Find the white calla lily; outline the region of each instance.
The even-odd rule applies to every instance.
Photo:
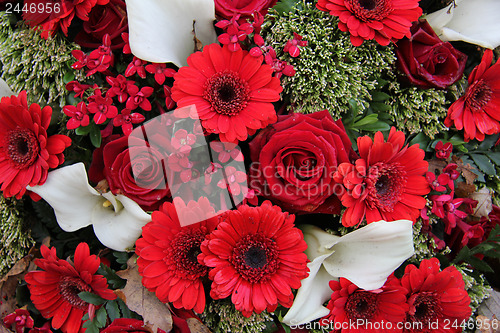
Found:
[[[500,0],[455,0],[455,5],[453,2],[445,8],[430,14],[425,17],[438,36],[444,41],[463,41],[481,46],[486,48],[493,49],[500,45]]]
[[[102,244],[114,250],[123,251],[133,247],[136,240],[140,237],[143,226],[151,220],[150,215],[143,211],[137,203],[122,195],[114,195],[109,192],[101,194],[88,184],[86,171],[82,162],[49,172],[47,180],[44,184],[32,187],[28,186],[28,190],[35,192],[51,205],[54,210],[58,224],[64,231],[73,232],[89,225],[93,225],[94,232]]]
[[[371,223],[366,226],[341,237],[330,234],[317,227],[309,225],[301,227],[308,246],[306,253],[311,261],[308,265],[310,271],[308,277],[302,281],[302,285],[298,291],[293,304],[283,319],[284,323],[288,325],[297,325],[304,324],[327,315],[330,311],[322,305],[331,297],[332,291],[329,286],[329,280],[336,280],[340,277],[348,279],[359,287],[366,290],[374,290],[382,287],[389,275],[414,253],[412,231],[412,222],[408,220],[400,220],[391,222],[380,221]]]
[[[159,63],[171,62],[179,67],[187,65],[186,58],[195,51],[195,36],[204,45],[216,42],[217,38],[214,27],[215,13],[214,0],[126,0],[129,31],[129,41],[132,53],[138,58],[152,62]]]
[[[9,97],[14,94],[10,88],[4,80],[0,78],[0,98],[3,97]]]

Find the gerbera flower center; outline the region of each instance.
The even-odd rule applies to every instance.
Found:
[[[359,291],[352,294],[348,299],[345,308],[348,315],[351,320],[364,319],[368,319],[372,318],[375,313],[377,309],[377,295],[373,293],[361,291]]]
[[[229,70],[226,70],[215,74],[207,80],[205,84],[203,97],[211,104],[213,110],[218,113],[231,116],[236,115],[247,106],[247,103],[250,97],[250,89],[248,84],[245,80],[241,79],[237,73]]]
[[[62,276],[58,286],[60,295],[69,303],[74,307],[84,311],[87,310],[88,303],[81,299],[78,295],[81,291],[91,292],[92,290],[90,286],[80,279],[75,277],[69,276]]]
[[[15,168],[20,169],[25,168],[33,164],[37,158],[40,150],[39,143],[36,136],[31,130],[23,128],[18,128],[11,131],[7,134],[7,152],[10,158],[13,163]]]
[[[367,200],[368,205],[372,208],[377,208],[385,212],[392,212],[395,205],[399,200],[405,187],[407,181],[406,172],[402,166],[398,163],[388,164],[380,162],[375,164],[370,168],[368,177],[366,179],[368,193]]]
[[[276,272],[279,266],[278,257],[278,250],[275,241],[260,234],[249,234],[241,239],[236,245],[233,250],[233,252],[229,259],[230,261],[241,276],[248,281],[252,283],[263,282]]]
[[[201,229],[187,229],[180,231],[173,243],[172,257],[176,265],[178,274],[180,274],[185,278],[189,278],[194,280],[202,276],[206,275],[208,268],[198,262],[197,257],[201,252],[200,245],[205,239],[206,235],[206,229],[202,227]]]
[[[438,316],[441,311],[440,307],[437,301],[437,297],[436,293],[432,292],[422,292],[412,296],[409,300],[410,306],[409,314],[416,320],[420,322],[427,323],[434,321]]]
[[[484,80],[479,80],[469,87],[465,97],[466,105],[470,109],[475,112],[481,111],[484,106],[488,104],[491,99],[492,95],[492,91],[490,87],[486,83]]]
[[[345,5],[347,9],[351,12],[360,20],[365,22],[370,21],[379,21],[384,18],[388,16],[392,11],[391,3],[387,0],[345,0]]]

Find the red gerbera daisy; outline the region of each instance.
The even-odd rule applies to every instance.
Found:
[[[139,272],[142,276],[142,284],[151,291],[163,302],[172,302],[175,308],[193,309],[199,313],[203,312],[205,307],[205,291],[201,280],[208,274],[208,268],[198,262],[197,256],[200,252],[200,245],[211,231],[217,226],[218,218],[212,218],[205,220],[205,217],[214,216],[214,211],[207,198],[202,197],[197,202],[191,201],[180,212],[175,211],[182,205],[165,202],[159,210],[152,213],[152,221],[143,227],[142,237],[136,243],[136,252],[139,256],[137,261]],[[183,219],[183,214],[189,214],[184,218],[193,219],[192,215],[198,216],[201,223],[181,227],[179,216]]]
[[[201,246],[202,253],[198,257],[200,261],[213,268],[209,273],[209,278],[213,281],[210,294],[213,299],[221,299],[230,296],[237,310],[241,311],[248,318],[253,312],[260,313],[266,309],[270,312],[274,311],[279,304],[289,308],[292,304],[293,300],[292,288],[297,290],[301,285],[301,280],[308,276],[307,258],[304,252],[307,247],[301,231],[294,227],[295,216],[282,212],[280,208],[267,201],[259,207],[240,206],[237,210],[227,212],[222,221],[214,232],[208,236]]]
[[[401,279],[401,283],[408,291],[408,297],[409,311],[407,317],[407,322],[412,324],[405,325],[408,329],[404,332],[461,332],[462,328],[459,325],[471,316],[470,298],[466,290],[461,273],[455,267],[450,266],[441,271],[439,262],[437,258],[432,258],[422,261],[419,268],[413,265],[408,265],[405,270],[405,274]],[[459,323],[455,325],[451,324]]]
[[[52,318],[52,327],[67,333],[85,332],[82,326],[82,318],[86,312],[93,312],[95,306],[82,300],[78,295],[82,291],[94,293],[103,298],[109,300],[115,299],[116,295],[108,287],[106,279],[101,275],[95,275],[100,263],[98,256],[90,255],[89,246],[85,243],[80,243],[76,249],[74,257],[74,265],[57,257],[55,248],[50,249],[43,245],[41,249],[42,259],[35,259],[35,264],[43,271],[32,271],[26,274],[25,279],[28,285],[33,303],[45,318]]]
[[[464,95],[451,105],[444,123],[449,128],[453,123],[458,130],[464,129],[464,136],[465,142],[475,138],[480,141],[484,140],[485,136],[500,133],[500,112],[497,111],[500,109],[500,61],[491,66],[493,56],[493,52],[487,48],[484,54],[481,63],[473,69],[468,79],[469,86]]]
[[[216,133],[220,135],[221,141],[230,142],[247,140],[248,135],[253,135],[257,130],[277,121],[277,117],[272,102],[278,101],[282,90],[279,79],[272,77],[273,71],[270,66],[262,63],[264,57],[253,57],[247,51],[241,50],[233,52],[216,44],[211,44],[204,47],[202,52],[197,52],[188,57],[188,67],[182,67],[174,77],[174,84],[172,88],[172,97],[179,107],[196,105],[198,116],[202,121],[202,126],[210,133]]]
[[[393,126],[386,143],[381,132],[377,132],[373,141],[367,136],[359,137],[357,142],[360,158],[354,164],[342,163],[334,175],[335,181],[344,185],[345,191],[341,198],[341,202],[347,209],[343,215],[341,223],[345,226],[353,226],[359,224],[366,215],[367,223],[383,220],[392,221],[403,219],[415,220],[419,215],[419,210],[425,206],[426,201],[423,196],[430,191],[425,175],[428,169],[428,164],[424,159],[425,152],[416,144],[410,147],[404,145],[405,137],[403,132],[397,131]]]
[[[318,0],[317,7],[320,10],[329,12],[332,16],[339,16],[339,21],[338,26],[340,30],[345,32],[349,31],[351,42],[354,46],[360,46],[364,40],[370,40],[374,39],[381,45],[387,45],[392,41],[411,36],[410,30],[413,21],[416,21],[422,14],[422,10],[419,6],[419,0]]]
[[[5,97],[1,99],[0,106],[0,177],[1,189],[5,197],[16,196],[19,200],[26,191],[26,186],[33,186],[43,184],[46,180],[49,168],[55,168],[64,162],[63,150],[71,145],[71,139],[64,135],[55,135],[47,137],[47,129],[50,123],[52,108],[46,105],[42,110],[38,104],[32,104],[28,107],[26,91],[22,91],[18,96]]]
[[[339,281],[330,281],[329,285],[333,292],[330,300],[327,306],[331,313],[320,322],[325,325],[325,319],[332,323],[327,324],[334,327],[342,327],[342,333],[357,332],[401,332],[402,328],[397,330],[397,324],[404,321],[408,307],[406,300],[406,290],[401,285],[398,279],[391,275],[387,280],[383,287],[377,290],[367,291],[360,288],[345,278],[340,278]]]

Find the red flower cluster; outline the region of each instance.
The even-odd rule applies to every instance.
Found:
[[[82,291],[94,293],[103,298],[109,300],[115,299],[116,295],[108,288],[106,279],[102,276],[95,274],[99,267],[101,261],[95,255],[91,255],[87,243],[80,243],[75,250],[74,265],[57,257],[55,248],[50,249],[42,244],[41,251],[43,258],[35,260],[35,264],[43,270],[28,272],[25,277],[31,296],[32,302],[45,318],[52,318],[52,325],[53,329],[59,329],[65,333],[81,333],[86,330],[82,327],[84,313],[95,311],[95,306],[84,301],[77,295]]]
[[[277,2],[277,0],[254,0],[250,1],[246,0],[215,0],[215,6],[216,14],[224,18],[229,19],[237,15],[241,15],[244,19],[252,16],[256,12],[260,13],[261,15],[265,15],[269,8],[273,7]]]
[[[425,152],[416,144],[410,147],[404,145],[405,137],[403,132],[398,131],[393,127],[386,142],[381,132],[377,132],[373,141],[367,136],[359,137],[357,141],[360,158],[353,163],[341,163],[333,179],[344,186],[345,192],[341,198],[341,202],[347,209],[342,217],[342,225],[347,226],[357,226],[366,216],[367,223],[383,220],[390,221],[405,219],[416,221],[421,209],[425,207],[426,201],[423,196],[429,192],[429,187],[425,177],[429,165],[424,159]]]
[[[338,27],[342,31],[350,33],[351,43],[355,46],[360,46],[364,40],[370,40],[375,39],[380,45],[387,45],[392,41],[411,36],[410,29],[412,22],[417,20],[422,14],[422,10],[419,6],[419,0],[319,0],[316,6],[320,10],[329,12],[331,15],[339,17]]]
[[[342,333],[367,332],[458,332],[462,330],[459,325],[471,315],[470,300],[463,281],[461,273],[453,266],[448,267],[441,271],[439,261],[435,258],[422,261],[419,268],[411,264],[406,267],[404,275],[400,280],[391,275],[381,289],[369,291],[361,289],[343,277],[338,281],[330,281],[330,286],[333,291],[331,298],[327,306],[331,313],[320,321],[324,325],[332,323],[334,327],[342,327]],[[447,325],[447,323],[458,323],[458,325]]]
[[[48,137],[47,132],[51,119],[52,111],[50,106],[41,107],[37,104],[28,105],[26,91],[22,91],[18,96],[2,97],[0,104],[0,176],[1,190],[5,197],[16,196],[19,200],[26,191],[26,187],[40,185],[46,182],[49,168],[55,168],[64,162],[63,152],[71,143],[71,139],[65,135],[55,135]]]
[[[458,130],[464,129],[464,141],[476,139],[483,142],[485,135],[490,135],[500,133],[500,116],[498,109],[500,106],[500,80],[497,79],[500,75],[500,61],[491,66],[493,56],[493,52],[487,48],[484,54],[481,63],[473,69],[468,79],[469,86],[464,95],[451,105],[444,123],[446,126],[451,127],[453,123]]]

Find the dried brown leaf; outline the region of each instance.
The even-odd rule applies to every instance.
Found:
[[[156,333],[158,328],[168,332],[172,329],[173,323],[171,313],[169,307],[163,303],[152,293],[145,288],[141,282],[142,278],[138,272],[138,270],[136,262],[137,256],[133,255],[127,263],[127,269],[117,272],[117,275],[127,280],[125,287],[120,291],[115,291],[116,295],[123,300],[130,310],[134,311],[143,317],[144,322],[153,333]]]
[[[464,178],[467,184],[472,185],[477,177],[477,175],[473,172],[470,170],[476,170],[469,164],[465,165],[461,159],[455,156],[452,156],[452,162],[458,165],[457,170],[457,171],[461,173],[461,174]]]
[[[489,317],[482,315],[480,315],[476,317],[477,328],[476,332],[485,333],[500,333],[500,322],[496,316],[494,314],[491,318],[487,318]]]
[[[438,171],[438,175],[440,173],[442,173],[442,171],[447,164],[445,161],[436,159],[434,159],[428,161],[428,171],[434,173],[437,171]]]
[[[470,185],[464,182],[458,182],[455,187],[455,196],[461,198],[466,198],[476,191],[476,186],[474,185]]]
[[[191,333],[211,333],[211,331],[203,324],[197,319],[195,318],[188,318],[186,321]]]
[[[16,290],[20,280],[22,279],[27,272],[36,269],[36,265],[33,262],[34,258],[39,257],[39,252],[34,248],[32,248],[27,255],[18,261],[5,275],[0,281],[0,298],[3,302],[0,302],[0,314],[1,318],[13,312],[17,309]]]

